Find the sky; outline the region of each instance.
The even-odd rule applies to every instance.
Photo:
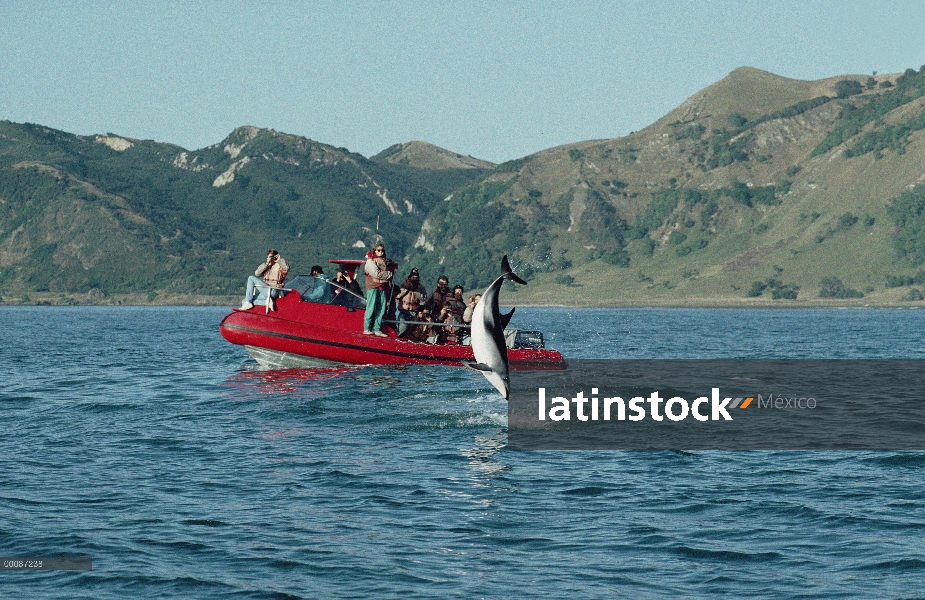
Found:
[[[920,0],[883,2],[790,0],[546,2],[393,1],[389,2],[208,2],[42,1],[0,1],[0,120],[37,123],[81,135],[104,133],[177,144],[192,151],[221,141],[237,126],[252,125],[294,134],[370,156],[396,143],[420,140],[495,163],[519,158],[551,147],[584,140],[614,138],[641,129],[739,66],[753,66],[786,77],[810,80],[845,74],[896,73],[925,64],[925,7]]]

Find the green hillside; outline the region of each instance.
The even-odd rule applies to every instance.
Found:
[[[33,292],[71,296],[95,290],[103,294],[136,293],[235,294],[269,246],[281,248],[298,269],[334,256],[359,257],[379,236],[376,230],[387,231],[390,248],[400,255],[416,239],[423,219],[439,197],[426,187],[401,175],[396,169],[353,153],[298,137],[250,127],[239,128],[221,143],[192,153],[172,145],[107,136],[81,137],[36,125],[1,122],[0,133],[0,294],[12,299]]]
[[[442,198],[461,188],[481,179],[494,168],[495,164],[468,156],[461,155],[425,142],[410,142],[402,144],[396,144],[371,157],[371,160],[392,171],[423,189]]]
[[[621,139],[580,143],[552,149],[501,165],[481,182],[458,191],[449,201],[439,204],[425,223],[414,259],[443,261],[452,272],[483,273],[506,251],[535,279],[530,287],[517,289],[517,302],[590,305],[786,303],[796,301],[891,304],[918,297],[925,275],[917,275],[925,255],[922,227],[923,192],[915,186],[925,179],[925,73],[912,70],[898,76],[847,76],[812,82],[790,80],[745,67],[697,94],[653,125]],[[485,284],[473,275],[470,284]]]
[[[925,297],[925,106],[925,68],[892,75],[834,77],[817,81],[798,81],[742,67],[698,93],[649,127],[621,138],[580,142],[496,165],[421,142],[397,144],[370,158],[297,136],[241,126],[220,143],[194,152],[168,144],[109,136],[78,136],[32,124],[0,123],[0,295],[7,301],[109,301],[123,293],[133,301],[215,297],[219,302],[236,293],[268,247],[278,247],[299,271],[331,257],[359,257],[380,237],[405,267],[418,266],[429,285],[441,272],[470,290],[487,285],[496,275],[501,255],[508,254],[532,284],[511,292],[516,303],[587,305],[727,305],[815,303],[906,305]]]

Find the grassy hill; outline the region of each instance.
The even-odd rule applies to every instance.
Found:
[[[484,271],[503,252],[511,253],[534,278],[533,286],[516,290],[517,302],[585,304],[589,305],[785,303],[835,295],[838,302],[900,303],[918,293],[916,278],[924,255],[909,250],[920,246],[921,204],[916,186],[925,180],[925,75],[911,69],[902,75],[846,76],[810,82],[791,80],[750,68],[742,68],[697,94],[651,126],[620,139],[591,141],[555,148],[501,165],[479,183],[460,190],[427,217],[415,259],[444,261],[454,271]]]
[[[621,138],[575,143],[496,165],[420,142],[394,145],[371,159],[298,136],[241,126],[220,143],[194,152],[169,144],[107,136],[77,136],[31,124],[0,123],[0,296],[16,301],[23,296],[60,301],[129,293],[153,300],[192,294],[235,295],[268,246],[279,247],[299,271],[333,256],[358,257],[381,236],[406,267],[419,266],[428,285],[442,272],[469,290],[486,286],[496,274],[501,254],[509,254],[532,284],[512,291],[512,302],[581,305],[717,305],[818,303],[907,304],[925,295],[925,69],[880,76],[841,76],[815,81],[800,81],[741,67],[644,129]]]
[[[425,142],[415,141],[402,144],[396,144],[370,158],[375,162],[418,185],[423,189],[443,199],[454,191],[481,179],[491,171],[496,165],[490,162],[452,152]]]
[[[390,165],[373,162],[357,154],[303,138],[251,127],[240,127],[219,144],[193,152],[168,144],[106,136],[82,137],[36,125],[1,122],[0,133],[0,294],[10,299],[37,292],[68,297],[96,290],[96,295],[126,293],[235,294],[269,247],[279,247],[296,267],[306,271],[311,264],[335,256],[359,256],[380,237],[377,230],[388,231],[390,249],[399,256],[414,242],[424,217],[440,198],[421,183],[409,180]]]

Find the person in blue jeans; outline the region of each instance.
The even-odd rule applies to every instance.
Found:
[[[285,260],[281,257],[276,249],[269,249],[265,262],[259,265],[255,271],[255,275],[249,277],[247,281],[245,296],[241,306],[241,310],[249,310],[255,305],[266,301],[269,293],[273,290],[281,288],[288,272],[289,268]]]

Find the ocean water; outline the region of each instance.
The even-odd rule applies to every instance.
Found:
[[[5,375],[0,393],[0,556],[90,555],[93,571],[0,571],[1,598],[438,598],[925,598],[925,452],[519,452],[506,449],[506,403],[478,373],[459,368],[427,367],[258,371],[242,348],[225,343],[216,329],[224,310],[212,308],[0,307],[0,364]],[[607,310],[519,309],[512,325],[544,330],[548,344],[572,358],[922,358],[925,310]]]

